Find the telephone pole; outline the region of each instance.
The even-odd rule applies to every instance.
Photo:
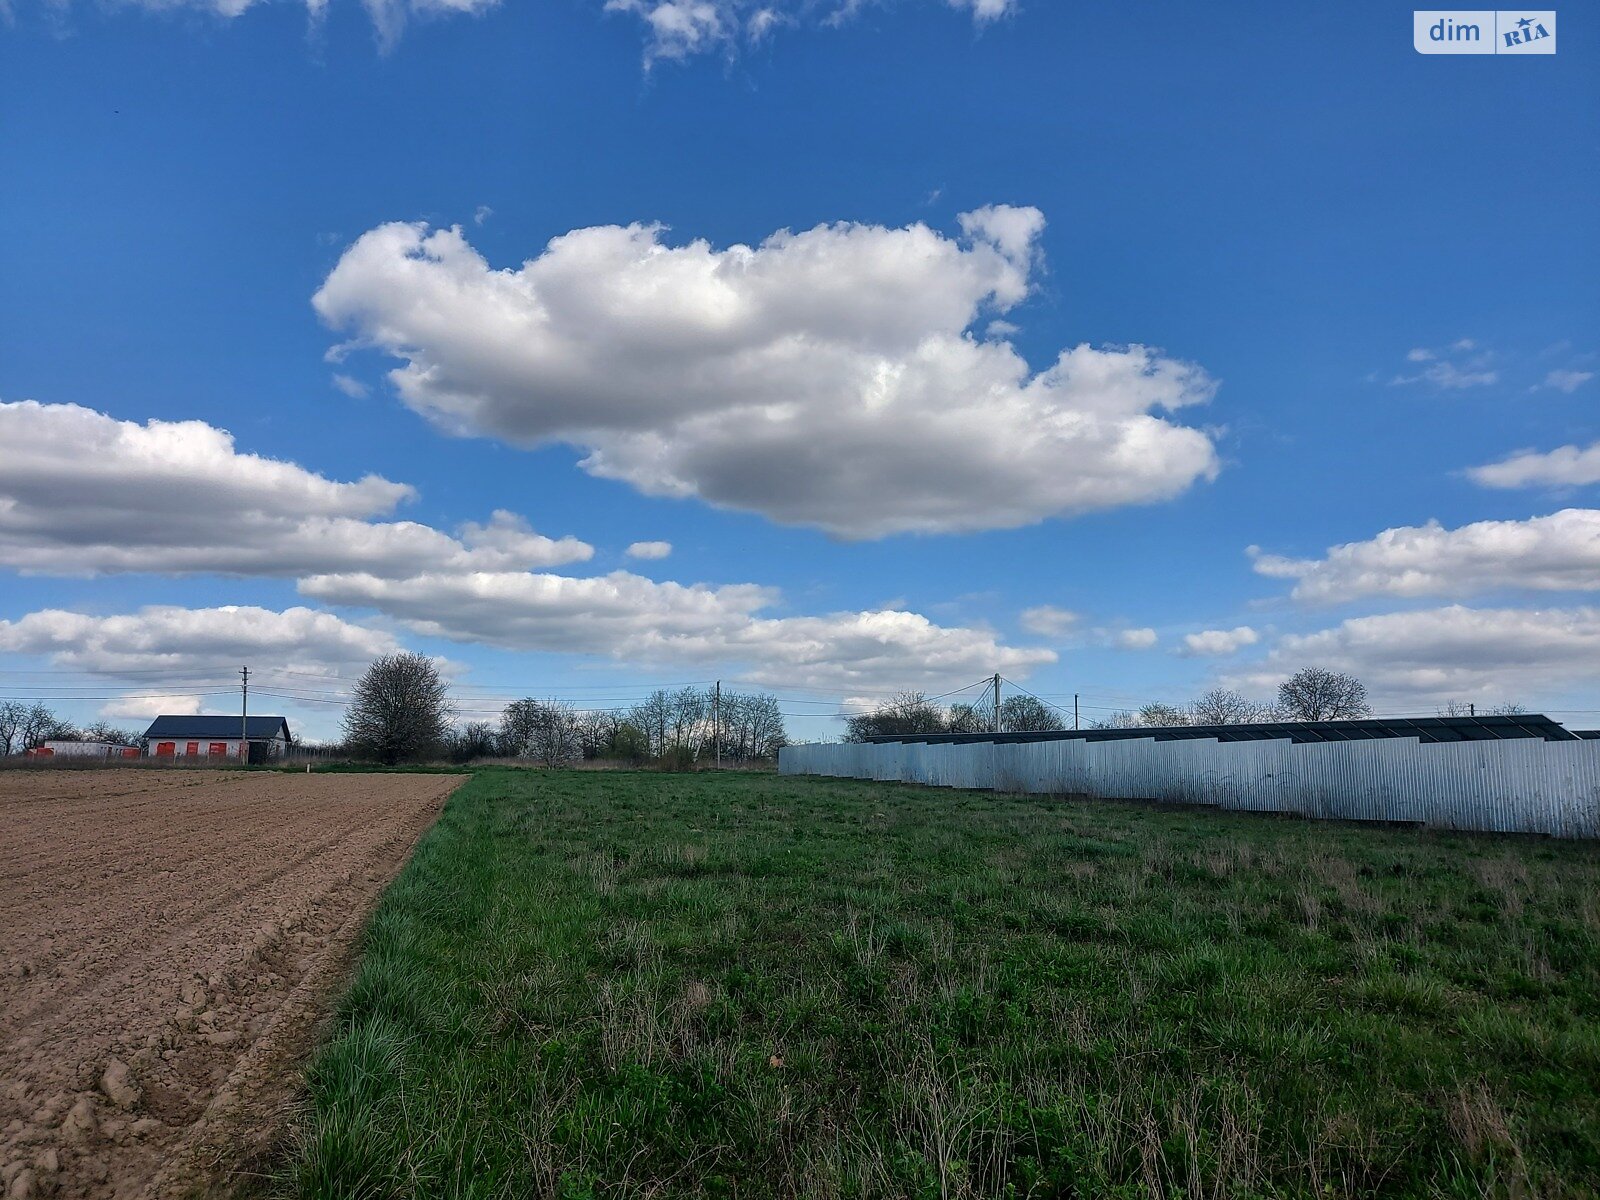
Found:
[[[241,738],[240,755],[242,760],[248,765],[248,685],[250,670],[248,666],[241,667],[242,692],[241,715]]]
[[[1001,730],[1001,676],[997,671],[993,677],[993,703],[992,732],[998,734]]]
[[[721,762],[720,723],[720,680],[717,680],[715,686],[713,712],[713,731],[715,758],[715,767],[720,770]]]
[[[1079,728],[1079,694],[1074,693],[1074,707],[1073,711],[1074,717],[1074,725],[1073,727],[1076,732]]]

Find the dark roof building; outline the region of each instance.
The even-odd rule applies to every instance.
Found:
[[[202,715],[198,716],[163,715],[157,717],[144,734],[147,739],[238,739],[241,735],[242,719],[238,716]],[[291,736],[286,719],[280,716],[251,716],[245,719],[244,736],[252,741],[290,740]]]

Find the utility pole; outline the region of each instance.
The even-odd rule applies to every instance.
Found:
[[[241,741],[240,754],[242,761],[248,764],[248,685],[250,670],[248,666],[243,666],[241,670],[242,690],[241,719]]]
[[[713,731],[716,769],[720,769],[721,763],[720,724],[720,680],[717,680],[715,686],[713,712]]]
[[[998,734],[1001,730],[1001,676],[997,671],[993,677],[993,703],[992,732]]]
[[[1469,716],[1475,717],[1475,702],[1469,702]]]
[[[1073,711],[1074,717],[1074,725],[1073,727],[1075,731],[1079,730],[1079,694],[1074,693],[1074,707]]]

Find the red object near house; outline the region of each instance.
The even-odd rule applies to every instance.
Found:
[[[208,756],[225,756],[227,753],[227,742],[210,742],[208,746]]]
[[[53,757],[55,752],[52,748],[46,747],[37,747],[26,751],[26,756],[33,757]]]
[[[155,751],[156,756],[161,756],[170,757],[175,756],[175,743],[168,741],[157,743]]]
[[[127,759],[137,759],[140,755],[140,751],[138,747],[134,746],[120,748],[120,757]]]
[[[194,757],[198,755],[199,742],[195,741],[186,742],[186,756],[190,757]]]

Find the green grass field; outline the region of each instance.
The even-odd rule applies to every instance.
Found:
[[[301,1197],[900,1196],[1592,1196],[1600,1192],[1600,846],[776,776],[487,770],[462,787],[373,917],[360,970],[313,1068],[302,1140],[281,1184]]]

